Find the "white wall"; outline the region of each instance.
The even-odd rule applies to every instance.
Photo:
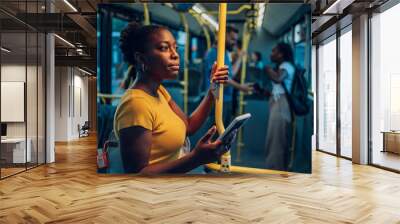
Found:
[[[56,67],[55,70],[55,141],[68,141],[68,116],[69,118],[68,110],[69,104],[68,102],[69,98],[68,94],[69,82],[69,69],[66,67]]]
[[[11,64],[7,65],[2,65],[1,68],[1,81],[20,81],[25,82],[25,73],[26,75],[25,68],[26,70],[25,65],[19,64]],[[7,137],[25,137],[25,123],[23,122],[9,122],[11,123],[7,123]],[[1,110],[7,110],[7,108],[1,108]]]
[[[6,81],[4,82],[11,81],[26,82],[25,77],[27,68],[29,83],[31,85],[36,85],[36,81],[33,82],[29,76],[31,74],[36,74],[36,67],[28,65],[26,69],[25,64],[3,64],[1,67],[1,81]],[[7,137],[25,137],[25,122],[7,122]],[[36,88],[27,88],[27,98],[28,96],[27,102],[28,106],[35,107],[36,109]],[[28,122],[36,121],[36,114],[31,113],[27,113],[27,118]],[[35,105],[28,105],[33,101],[35,101]],[[7,110],[7,108],[1,108],[1,110]],[[28,128],[34,125],[32,124],[27,126]],[[36,131],[36,126],[35,129]]]
[[[12,138],[24,138],[26,136],[30,141],[31,153],[33,162],[36,162],[36,158],[39,158],[39,163],[44,163],[44,123],[45,125],[44,116],[44,92],[43,85],[44,87],[42,68],[41,66],[31,65],[25,66],[25,61],[23,64],[19,63],[9,63],[1,65],[1,81],[12,81],[25,82],[27,94],[26,97],[26,107],[22,108],[22,110],[26,110],[27,119],[23,122],[7,122],[7,137]],[[1,108],[1,110],[8,110],[11,108]],[[40,155],[37,157],[37,152]],[[1,97],[7,97],[6,95]]]
[[[56,67],[56,78],[55,109],[56,130],[55,137],[55,141],[67,141],[79,138],[78,131],[78,124],[83,125],[85,121],[88,121],[88,78],[84,76],[84,74],[77,69],[72,67]]]

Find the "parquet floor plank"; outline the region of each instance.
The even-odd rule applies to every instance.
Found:
[[[128,175],[113,175],[97,174],[95,162],[96,150],[96,139],[92,136],[80,140],[56,145],[56,163],[42,166],[0,181],[0,223],[175,223],[375,223],[400,223],[400,175],[368,166],[355,165],[348,161],[318,152],[313,152],[313,174],[267,175],[263,176],[238,174],[205,176],[177,176],[143,177]]]

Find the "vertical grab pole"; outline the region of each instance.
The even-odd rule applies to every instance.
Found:
[[[183,84],[184,88],[183,92],[184,100],[184,113],[187,114],[188,112],[188,96],[189,76],[189,72],[188,68],[189,64],[189,57],[190,37],[190,32],[188,23],[184,13],[182,12],[178,13],[180,14],[181,22],[182,22],[184,26],[184,30],[186,34],[186,37],[184,53],[184,75]]]
[[[246,68],[248,56],[247,55],[249,43],[251,36],[251,31],[248,26],[248,22],[246,21],[244,25],[242,48],[242,51],[246,54],[243,56],[242,63],[241,72],[240,83],[244,85],[246,78]],[[240,161],[241,153],[241,149],[242,149],[244,145],[243,140],[243,129],[240,129],[238,133],[237,155],[236,161]],[[238,113],[239,115],[244,113],[244,108],[245,104],[244,99],[244,93],[240,91],[239,96],[239,105]]]
[[[206,47],[207,45],[206,51],[211,48],[211,43],[210,36],[209,32],[206,27],[206,23],[203,20],[199,14],[198,14],[193,10],[189,10],[190,14],[195,18],[198,23],[202,28],[203,33],[206,39]]]
[[[219,10],[219,26],[218,35],[217,58],[217,68],[221,68],[224,64],[225,48],[226,23],[226,15],[227,3],[220,3]],[[223,88],[224,88],[223,84],[219,84],[217,87],[218,91],[218,95],[216,98],[216,102],[215,117],[217,129],[219,134],[221,135],[225,130],[223,122],[222,114],[223,110]]]
[[[144,11],[144,25],[150,25],[150,19],[148,7],[147,3],[143,3]]]
[[[150,23],[149,12],[147,3],[143,3],[144,14],[144,18],[143,25],[150,25]],[[124,74],[124,77],[128,77],[133,68],[132,64],[131,66],[130,64]],[[124,88],[129,88],[129,86],[128,86]],[[129,85],[133,83],[131,82],[130,82]]]
[[[217,58],[217,68],[221,68],[224,64],[225,48],[226,22],[227,3],[219,3],[219,24],[218,35]],[[224,85],[220,84],[216,86],[218,91],[218,96],[214,98],[216,98],[215,118],[217,129],[220,136],[225,130],[223,122],[223,86]],[[230,172],[231,158],[230,152],[228,150],[221,158],[221,165],[220,172]]]
[[[144,13],[144,18],[143,25],[150,25],[150,20],[148,7],[147,3],[143,3]],[[128,68],[124,74],[124,77],[128,77],[133,68],[133,66],[131,65],[129,65]],[[129,88],[129,86],[128,86],[124,88]],[[131,82],[130,82],[129,85],[133,83]]]

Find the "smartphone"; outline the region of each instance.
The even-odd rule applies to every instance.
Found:
[[[228,151],[233,143],[234,143],[238,131],[246,122],[251,116],[251,114],[250,113],[246,113],[235,118],[229,125],[226,129],[225,132],[218,137],[217,140],[219,140],[223,143],[222,144],[221,150]]]

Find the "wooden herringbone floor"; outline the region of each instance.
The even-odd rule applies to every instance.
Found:
[[[350,161],[340,159],[321,153],[313,153],[313,175],[293,174],[288,176],[272,175],[264,176],[238,175],[216,176],[195,176],[185,177],[167,176],[155,178],[126,176],[110,176],[97,174],[95,164],[95,137],[91,137],[67,144],[58,144],[56,150],[56,163],[40,167],[7,179],[0,181],[0,223],[173,223],[375,223],[400,223],[400,175],[367,166],[352,165]]]

